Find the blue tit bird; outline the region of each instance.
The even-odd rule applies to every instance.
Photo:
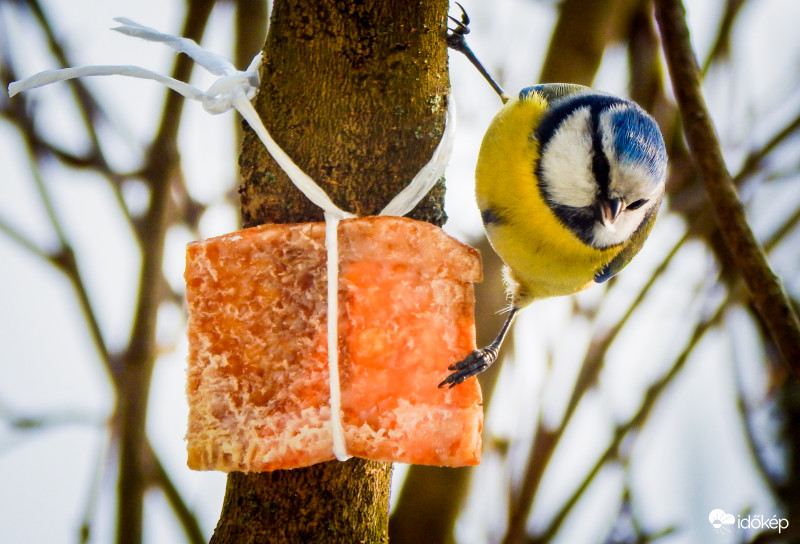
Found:
[[[658,124],[641,107],[629,100],[575,84],[542,84],[525,88],[508,98],[468,49],[464,37],[469,19],[464,13],[448,37],[449,46],[467,55],[505,102],[486,132],[481,145],[476,168],[476,196],[487,237],[504,264],[511,309],[500,332],[492,343],[448,368],[453,371],[439,386],[453,386],[485,370],[495,361],[503,341],[520,310],[538,299],[573,294],[614,277],[639,252],[652,228],[664,193],[668,158]]]

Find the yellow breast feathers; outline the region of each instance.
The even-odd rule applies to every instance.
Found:
[[[476,196],[490,242],[510,270],[510,279],[517,283],[515,297],[524,305],[537,299],[576,293],[592,284],[594,276],[623,249],[623,245],[600,249],[587,245],[561,223],[542,197],[536,173],[539,156],[539,143],[535,137],[535,130],[548,107],[547,101],[535,91],[521,99],[517,96],[512,97],[493,120],[483,139],[476,168]]]

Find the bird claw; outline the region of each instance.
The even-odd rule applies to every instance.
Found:
[[[470,20],[464,8],[460,3],[456,2],[456,3],[462,12],[461,19],[459,20],[449,15],[448,18],[455,23],[456,28],[448,28],[449,33],[447,37],[448,46],[456,50],[462,50],[465,44],[465,36],[471,31],[468,27]]]
[[[462,13],[460,20],[452,16],[448,15],[449,20],[455,23],[455,28],[448,27],[448,34],[446,40],[448,47],[465,55],[469,60],[479,71],[501,98],[504,102],[508,100],[502,89],[494,80],[477,58],[466,43],[466,36],[470,31],[468,26],[470,21],[469,17],[461,4],[456,2]]]
[[[476,375],[487,369],[497,358],[498,351],[490,347],[475,350],[469,354],[466,358],[448,367],[448,370],[455,371],[438,385],[439,389],[445,386],[451,388],[461,383],[468,378]]]

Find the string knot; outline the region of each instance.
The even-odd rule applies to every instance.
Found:
[[[226,112],[234,107],[234,98],[243,96],[248,101],[254,97],[259,87],[259,78],[257,70],[249,70],[242,72],[238,72],[218,78],[205,92],[201,101],[203,108],[209,113],[214,115]],[[260,62],[260,55],[255,58]]]

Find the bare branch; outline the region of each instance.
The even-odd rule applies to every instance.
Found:
[[[767,252],[771,252],[787,235],[791,233],[793,229],[797,227],[798,223],[800,223],[800,207],[798,207],[793,214],[784,221],[778,228],[764,243],[764,248]]]
[[[797,134],[800,129],[800,115],[798,115],[783,128],[773,135],[773,137],[759,149],[751,151],[746,158],[740,170],[733,179],[735,184],[739,185],[747,178],[754,174],[769,155],[774,150],[789,138]]]
[[[624,440],[630,433],[642,428],[662,394],[684,367],[688,358],[700,340],[711,327],[719,323],[728,307],[728,300],[724,300],[718,307],[712,316],[699,322],[694,328],[689,340],[668,371],[655,382],[648,387],[640,406],[634,415],[627,421],[616,428],[612,439],[603,454],[599,456],[595,464],[567,501],[553,518],[545,530],[535,537],[528,540],[528,544],[542,544],[551,541],[560,528],[570,512],[578,502],[601,469],[610,462],[619,459],[621,446]]]
[[[84,512],[79,529],[80,543],[85,544],[91,540],[91,536],[92,524],[98,502],[103,486],[103,477],[109,466],[110,459],[109,456],[110,451],[109,444],[111,438],[110,433],[106,433],[104,439],[99,445],[96,453],[92,478],[88,488],[88,492],[84,508]]]
[[[620,24],[628,17],[631,10],[638,2],[627,0],[567,0],[559,4],[559,15],[548,47],[548,51],[540,73],[539,81],[548,82],[566,82],[590,85],[596,74],[607,46],[618,36]],[[564,63],[565,57],[571,60]]]
[[[714,127],[704,101],[700,87],[700,73],[691,44],[683,6],[680,0],[656,0],[656,12],[668,65],[691,153],[703,181],[716,219],[727,245],[748,288],[750,296],[787,363],[796,376],[800,375],[800,321],[778,278],[770,268],[763,251],[748,225],[743,207],[724,161]]]
[[[4,219],[0,218],[0,230],[8,236],[14,242],[35,256],[54,265],[54,255],[47,252],[42,249],[36,244],[25,236],[17,229],[9,224]]]
[[[180,523],[187,539],[192,544],[205,544],[206,541],[196,516],[189,508],[152,447],[148,441],[145,461],[151,473],[150,479],[164,494]]]
[[[160,124],[155,137],[147,152],[142,177],[151,189],[150,206],[142,221],[142,227],[139,231],[142,256],[139,291],[130,343],[126,350],[122,379],[118,382],[116,422],[119,434],[120,473],[117,491],[117,510],[118,518],[116,544],[137,544],[142,540],[143,508],[146,479],[145,467],[147,442],[145,428],[149,390],[153,367],[158,352],[156,342],[156,327],[158,307],[164,296],[162,269],[165,237],[170,220],[170,204],[172,183],[180,177],[177,137],[182,111],[183,97],[170,92],[166,97]],[[214,0],[189,2],[181,35],[199,42],[214,4]],[[176,58],[171,77],[183,81],[189,81],[194,63],[183,54]]]
[[[27,146],[32,176],[42,204],[45,209],[51,226],[58,240],[58,246],[52,253],[41,249],[8,224],[0,220],[0,229],[20,245],[54,266],[64,273],[74,288],[80,307],[85,319],[94,344],[103,363],[113,379],[117,377],[113,363],[115,359],[110,352],[102,333],[98,318],[89,298],[87,289],[77,264],[75,254],[67,238],[60,220],[54,208],[50,194],[41,175],[32,145],[32,141],[27,132],[25,142]]]
[[[736,20],[747,0],[726,0],[725,5],[725,10],[722,15],[716,37],[713,41],[713,45],[708,54],[702,68],[702,73],[706,74],[711,65],[716,61],[725,58],[730,55],[732,33]]]
[[[511,500],[509,507],[509,520],[504,543],[511,544],[523,541],[527,519],[540,483],[550,459],[566,429],[580,401],[595,381],[601,369],[606,353],[620,332],[643,301],[648,293],[689,237],[688,232],[677,242],[665,257],[640,291],[635,300],[631,303],[623,317],[602,337],[593,339],[587,351],[561,423],[556,430],[546,429],[540,419],[538,423],[518,494]]]

